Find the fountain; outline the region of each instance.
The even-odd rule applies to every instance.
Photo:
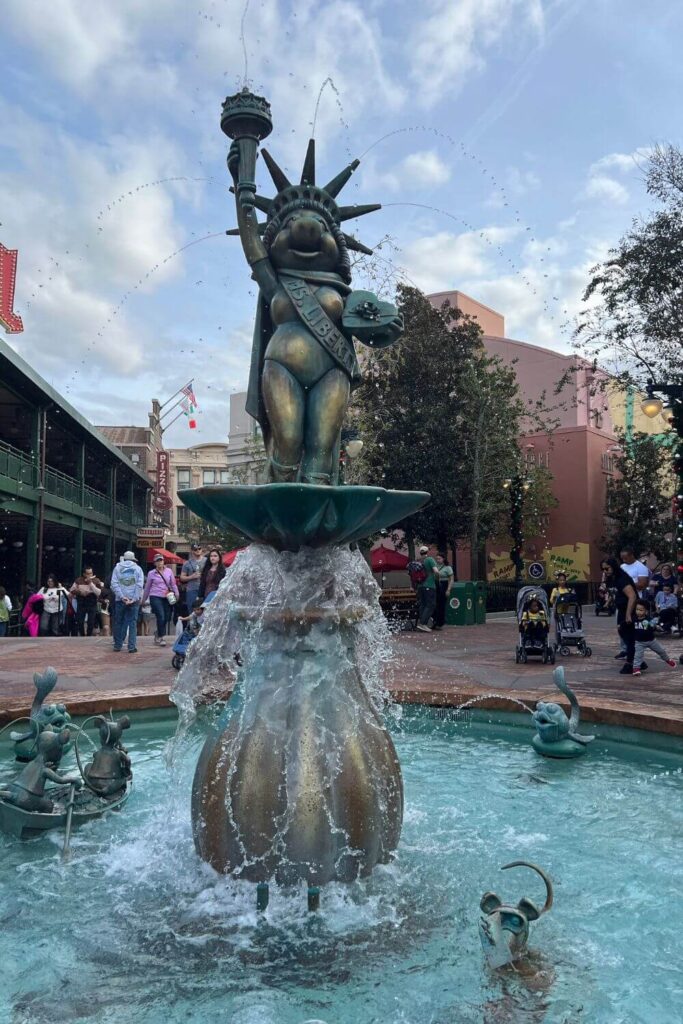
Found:
[[[575,758],[585,753],[588,745],[595,737],[580,734],[578,730],[580,719],[580,708],[576,696],[565,680],[565,671],[563,667],[557,667],[553,673],[553,679],[557,687],[569,700],[571,707],[571,715],[569,719],[562,707],[558,703],[539,701],[532,716],[537,731],[532,739],[533,748],[542,756],[556,758]]]
[[[351,287],[349,251],[372,251],[340,228],[344,221],[379,209],[379,204],[338,206],[337,197],[359,163],[356,159],[322,187],[317,181],[314,139],[309,141],[300,181],[292,184],[265,148],[260,153],[278,192],[270,199],[256,193],[255,170],[259,143],[272,131],[269,104],[245,88],[224,102],[221,128],[233,140],[227,160],[236,199],[237,233],[259,290],[247,408],[261,426],[267,453],[266,483],[252,486],[208,486],[179,493],[190,510],[215,524],[240,530],[254,542],[228,577],[206,615],[206,626],[191,648],[179,681],[177,701],[240,656],[243,663],[232,702],[207,739],[196,767],[192,797],[193,830],[197,853],[217,870],[262,884],[308,882],[310,906],[317,906],[317,887],[334,880],[350,881],[389,860],[399,841],[403,811],[402,777],[394,745],[381,719],[381,700],[367,690],[378,654],[363,640],[366,623],[379,617],[378,589],[362,556],[348,545],[398,521],[427,503],[429,494],[339,484],[340,438],[351,390],[361,380],[353,339],[376,349],[396,343],[404,325],[394,305]],[[256,210],[267,215],[259,224]]]

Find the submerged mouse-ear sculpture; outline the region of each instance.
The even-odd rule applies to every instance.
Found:
[[[486,892],[479,903],[482,914],[479,923],[480,940],[490,967],[499,968],[516,960],[526,954],[529,932],[529,923],[538,919],[553,906],[553,889],[551,880],[541,868],[531,862],[517,861],[503,866],[502,870],[522,866],[527,867],[539,874],[546,885],[546,898],[544,906],[540,909],[529,899],[524,897],[515,905],[506,905],[495,892]]]
[[[559,666],[553,673],[553,679],[559,690],[568,697],[571,707],[571,715],[569,719],[562,707],[554,702],[538,702],[532,716],[537,732],[533,737],[532,743],[536,751],[546,757],[559,758],[572,758],[582,755],[594,737],[579,734],[580,708],[576,696],[566,682],[564,668]]]

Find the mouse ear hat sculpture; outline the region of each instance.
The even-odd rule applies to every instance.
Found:
[[[371,572],[359,553],[338,548],[406,518],[429,500],[427,493],[338,485],[340,438],[351,390],[361,379],[353,341],[380,348],[396,342],[404,326],[395,306],[366,291],[352,291],[349,251],[371,251],[340,227],[345,221],[377,209],[380,205],[342,206],[336,200],[358,164],[355,160],[323,185],[318,184],[314,140],[309,142],[299,183],[293,183],[266,150],[260,152],[277,191],[271,199],[256,192],[256,150],[273,129],[268,102],[244,90],[224,102],[221,128],[232,140],[227,163],[234,185],[238,235],[259,294],[246,410],[261,424],[267,455],[266,484],[204,487],[179,493],[182,501],[198,515],[222,527],[235,527],[258,544],[239,557],[207,613],[207,623],[189,651],[180,679],[197,680],[214,670],[223,644],[243,655],[235,701],[204,745],[195,773],[192,802],[193,828],[197,852],[215,868],[264,885],[272,878],[288,884],[305,878],[311,887],[364,874],[390,858],[401,834],[402,778],[393,744],[364,680],[379,670],[364,647],[362,620],[383,621]]]

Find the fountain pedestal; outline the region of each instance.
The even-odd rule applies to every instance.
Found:
[[[377,688],[382,643],[388,631],[379,604],[379,590],[363,557],[345,544],[402,519],[430,499],[425,492],[393,492],[371,487],[274,484],[253,486],[207,487],[180,493],[185,504],[208,521],[242,530],[257,542],[239,556],[206,613],[201,635],[191,647],[181,677],[200,690],[212,673],[233,664],[237,650],[243,663],[226,715],[206,741],[196,769],[192,803],[193,830],[198,854],[218,870],[261,883],[273,879],[285,884],[303,879],[313,886],[368,874],[376,864],[388,861],[400,838],[403,804],[401,774],[394,746],[380,716],[382,700]]]

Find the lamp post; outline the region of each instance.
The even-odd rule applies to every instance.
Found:
[[[522,522],[524,497],[530,486],[532,481],[518,473],[514,478],[508,478],[503,481],[503,489],[508,491],[510,499],[510,533],[513,543],[510,553],[510,557],[515,569],[514,581],[516,586],[520,586],[523,580],[523,574],[524,562],[522,556],[524,541],[522,530]]]
[[[659,415],[670,425],[677,438],[674,450],[674,466],[676,477],[676,510],[677,514],[676,547],[677,565],[680,565],[683,558],[683,452],[682,448],[683,430],[683,384],[651,382],[647,387],[646,396],[641,403],[641,409],[645,415],[652,419]],[[658,392],[666,397],[667,405],[654,392]]]

